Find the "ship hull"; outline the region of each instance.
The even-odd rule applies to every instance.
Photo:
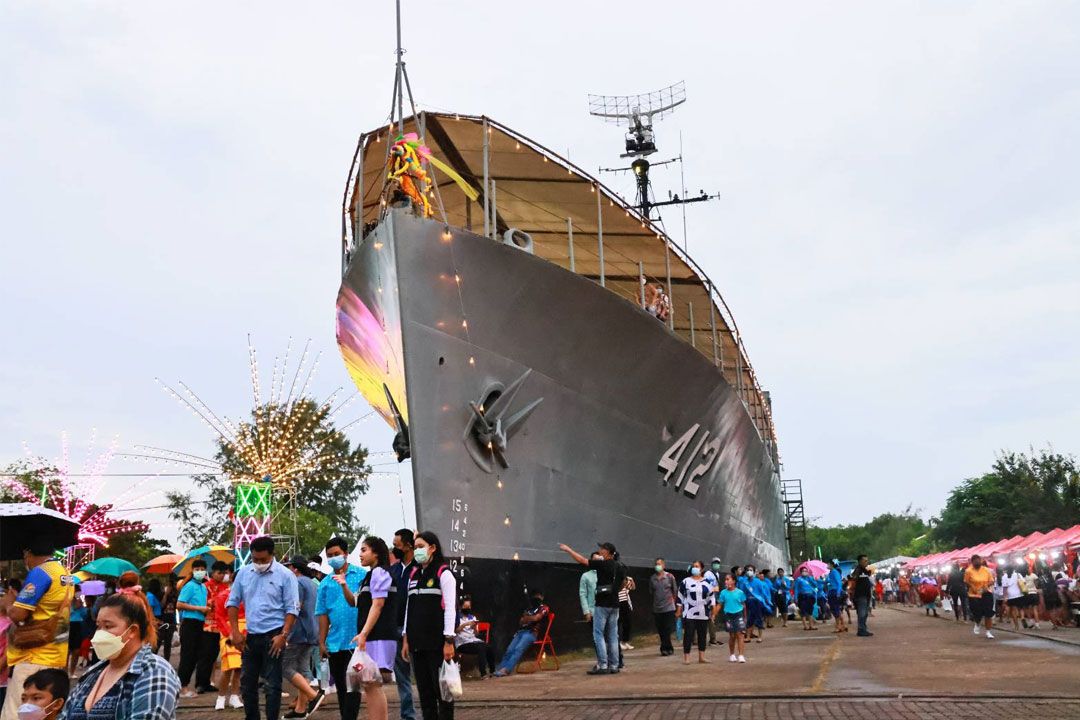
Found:
[[[339,296],[338,333],[347,365],[365,396],[390,421],[389,401],[378,396],[388,390],[409,431],[418,528],[435,531],[479,606],[500,610],[499,636],[512,630],[525,585],[543,586],[556,611],[577,619],[577,569],[557,547],[564,542],[587,554],[599,542],[614,542],[624,563],[644,582],[656,557],[664,557],[673,570],[717,555],[727,564],[787,565],[784,513],[775,465],[736,392],[712,363],[647,313],[594,282],[516,248],[395,209],[354,249]],[[506,440],[505,464],[470,432],[477,415],[469,404],[484,405],[522,379],[505,417],[540,401]],[[636,592],[642,620],[648,612],[647,591]],[[587,627],[565,629],[584,638]]]

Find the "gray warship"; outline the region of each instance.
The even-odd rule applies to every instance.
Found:
[[[360,136],[344,191],[341,245],[342,279],[337,299],[336,334],[346,368],[367,402],[395,431],[394,448],[400,460],[410,458],[418,528],[435,531],[475,606],[493,616],[496,642],[513,632],[526,588],[542,587],[558,619],[556,633],[568,643],[588,637],[576,600],[580,571],[556,546],[565,542],[584,552],[610,540],[641,585],[659,555],[676,571],[698,558],[775,567],[789,564],[779,459],[769,397],[761,387],[731,312],[712,281],[657,221],[649,187],[647,155],[655,151],[651,114],[637,112],[644,96],[620,102],[618,116],[629,118],[626,147],[640,189],[635,203],[621,198],[595,177],[539,143],[486,116],[402,110],[406,78],[399,43],[395,119]],[[650,605],[639,590],[638,610],[647,616]],[[394,180],[395,167],[409,171]]]

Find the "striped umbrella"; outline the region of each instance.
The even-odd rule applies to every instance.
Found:
[[[172,569],[172,573],[183,579],[191,575],[191,563],[196,559],[203,559],[209,566],[219,560],[231,564],[235,562],[236,556],[233,549],[223,545],[204,545],[188,552],[183,559],[175,564]]]

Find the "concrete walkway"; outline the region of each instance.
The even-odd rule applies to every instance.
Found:
[[[746,665],[728,663],[726,646],[710,646],[707,656],[711,664],[683,666],[681,655],[660,658],[652,637],[638,638],[637,649],[626,653],[627,670],[616,676],[591,677],[584,674],[592,662],[580,659],[565,663],[559,671],[515,675],[501,680],[468,681],[456,715],[462,718],[561,718],[683,717],[732,718],[751,717],[748,707],[758,708],[754,718],[865,717],[985,717],[997,710],[1032,718],[1030,703],[1043,697],[1049,703],[1037,717],[1080,717],[1080,646],[1002,631],[993,641],[972,634],[970,625],[926,616],[920,611],[887,607],[878,609],[869,623],[875,637],[858,638],[853,631],[837,636],[828,625],[808,633],[797,623],[767,631],[764,643],[749,646]],[[212,699],[204,696],[182,704],[183,718],[241,717],[241,711],[207,712]],[[333,695],[313,717],[329,720],[338,716]],[[982,700],[1007,707],[988,707]]]

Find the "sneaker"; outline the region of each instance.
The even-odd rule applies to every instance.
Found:
[[[234,709],[243,709],[243,704],[241,700],[236,694],[230,696],[228,702],[230,707]]]
[[[608,668],[597,665],[591,669],[587,671],[587,675],[601,675],[608,674]]]
[[[628,642],[626,642],[624,647],[621,648],[624,650],[634,650],[635,648],[633,645]]]
[[[981,635],[981,630],[980,625],[976,624],[973,627],[973,634],[977,635]]]
[[[294,708],[287,713],[282,716],[285,720],[293,720],[302,719],[307,717],[306,713],[297,712]]]
[[[746,656],[740,655],[736,658],[739,663],[746,663],[747,661],[745,657]]]
[[[729,656],[729,662],[730,662],[734,663],[738,661],[737,655],[733,654]]]
[[[221,710],[225,709],[226,700],[225,696],[219,695],[215,703],[214,708],[215,711]]]
[[[619,667],[608,668],[608,674],[617,674],[621,672],[621,668]]]
[[[320,706],[325,698],[325,692],[320,689],[315,696],[309,703],[306,709],[306,714],[309,715],[315,712]]]
[[[994,639],[994,635],[988,630],[985,635],[987,639]]]

